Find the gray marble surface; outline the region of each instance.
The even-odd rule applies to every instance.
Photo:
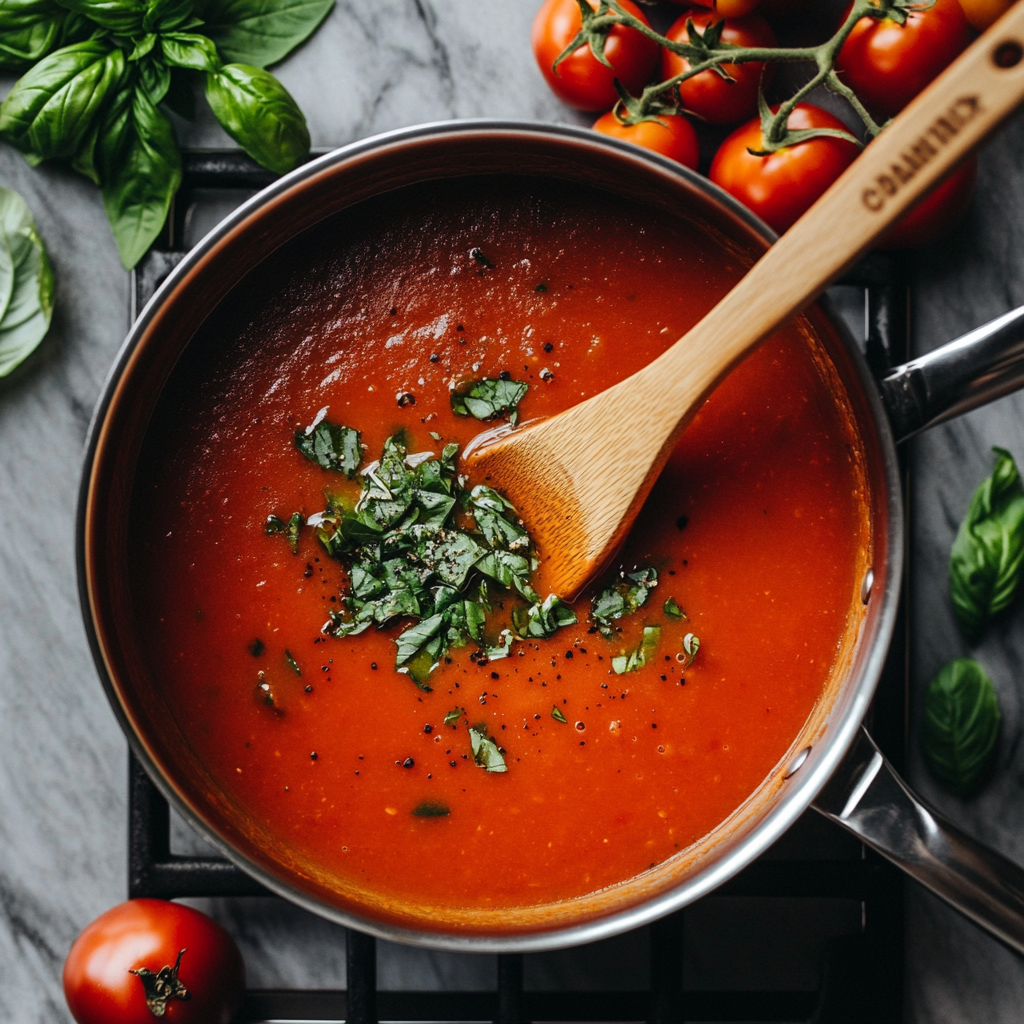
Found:
[[[50,337],[29,362],[0,388],[0,1019],[25,1024],[68,1021],[59,983],[62,960],[79,929],[124,896],[126,747],[97,681],[81,627],[74,581],[74,506],[84,437],[94,402],[127,326],[128,288],[94,187],[62,168],[30,169],[10,147],[0,146],[0,182],[21,192],[34,212],[57,272],[57,309]],[[534,0],[340,0],[319,34],[277,70],[309,118],[315,147],[327,148],[388,129],[428,120],[481,116],[584,122],[551,96],[534,68],[527,44]],[[952,241],[913,257],[913,337],[922,352],[1024,301],[1024,118],[1018,117],[986,147],[973,213]],[[1013,396],[915,440],[913,719],[924,684],[943,661],[967,652],[953,624],[945,584],[947,550],[974,486],[990,470],[990,445],[1003,444],[1024,460],[1024,397]],[[1024,994],[1024,964],[912,886],[908,886],[906,1020],[915,1022],[1018,1021]],[[924,794],[973,833],[1024,863],[1024,752],[1021,748],[1024,613],[1018,605],[991,630],[975,653],[997,682],[1004,716],[1001,762],[994,782],[974,801],[959,801],[935,789],[917,758],[909,772]],[[279,901],[236,900],[205,903],[240,939],[253,985],[344,985],[344,932]],[[526,980],[534,987],[615,983],[626,989],[646,984],[645,937],[621,938],[586,951],[529,960]],[[489,987],[494,981],[494,959],[446,956],[386,945],[380,955],[381,984],[386,988]],[[177,125],[183,145],[222,147],[230,143],[208,115]],[[794,908],[778,907],[776,922],[792,912],[798,938],[846,930],[850,922],[828,919],[809,924]],[[738,902],[714,924],[726,940],[747,930],[749,909]],[[701,946],[688,967],[710,988],[717,982],[715,959]],[[814,987],[814,977],[753,978],[754,987]],[[175,848],[193,849],[201,841],[176,824]]]

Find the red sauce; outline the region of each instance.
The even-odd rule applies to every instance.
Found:
[[[450,413],[449,384],[508,372],[532,385],[520,408],[524,419],[554,414],[642,367],[693,324],[743,274],[743,267],[692,226],[576,188],[492,182],[389,196],[309,232],[253,274],[205,327],[166,395],[143,454],[144,475],[133,510],[134,589],[152,664],[169,708],[217,785],[249,815],[319,869],[412,906],[514,907],[578,896],[635,876],[696,843],[738,809],[776,769],[814,707],[859,613],[854,606],[860,553],[868,544],[867,495],[845,400],[818,344],[793,327],[770,339],[720,386],[689,428],[638,521],[620,564],[656,566],[661,583],[614,643],[588,631],[588,595],[575,605],[580,622],[544,642],[515,644],[512,657],[478,667],[465,647],[434,672],[428,694],[393,669],[398,626],[339,641],[319,632],[344,587],[344,571],[304,529],[297,556],[262,528],[268,514],[316,513],[343,479],[304,460],[291,440],[326,405],[330,420],[359,428],[370,461],[395,429],[406,428],[412,453],[470,441],[482,424]],[[466,723],[482,722],[507,752],[508,773],[490,774],[473,765]],[[612,674],[611,657],[632,648],[650,623],[664,627],[656,661],[636,673]],[[700,653],[688,668],[676,656],[688,631],[701,637]],[[448,805],[448,816],[422,819],[410,812],[426,800]],[[275,707],[258,698],[259,670],[273,687]],[[661,611],[671,596],[689,616],[678,622]],[[444,726],[445,713],[464,707],[458,727]],[[469,256],[478,246],[492,268]]]

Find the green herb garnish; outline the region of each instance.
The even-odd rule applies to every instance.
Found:
[[[0,186],[0,377],[6,376],[36,349],[49,328],[53,309],[54,278],[47,254],[30,212],[23,199],[14,191]],[[4,13],[0,10],[0,33],[3,25]]]
[[[977,791],[986,780],[994,763],[1000,723],[999,704],[992,682],[980,665],[972,659],[960,658],[945,665],[932,680],[925,697],[922,730],[922,750],[930,770],[945,788],[958,795],[967,796]]]
[[[507,771],[507,767],[504,755],[493,739],[488,736],[486,723],[480,723],[469,728],[472,752],[475,763],[489,772],[496,773],[503,773]]]
[[[651,566],[630,573],[620,572],[618,581],[596,594],[592,600],[590,614],[599,632],[609,640],[615,636],[612,621],[633,613],[645,604],[649,597],[652,589],[657,586],[658,578],[656,570]]]
[[[446,713],[444,720],[444,724],[450,726],[455,727],[462,716],[463,713],[461,709],[456,708]]]
[[[450,808],[444,803],[434,800],[427,800],[416,806],[411,812],[414,816],[428,818],[444,817],[450,815]]]
[[[248,649],[251,655],[257,658],[261,656],[265,650],[265,646],[260,639],[256,638],[248,645]]]
[[[513,610],[513,623],[518,634],[524,638],[547,638],[553,636],[559,629],[577,622],[577,618],[572,608],[556,595],[551,594],[542,602],[536,602],[527,608],[517,608]]]
[[[297,675],[301,677],[302,673],[300,668],[290,651],[286,650],[284,655],[286,664]]]
[[[641,642],[635,650],[612,659],[612,669],[617,674],[624,674],[638,670],[646,665],[655,653],[660,642],[661,626],[648,626],[644,628]]]
[[[451,392],[451,407],[453,412],[462,416],[471,416],[482,421],[486,421],[507,413],[512,426],[518,422],[518,405],[529,389],[529,385],[524,382],[510,380],[486,379],[471,382]]]
[[[551,713],[551,717],[555,720],[563,724],[567,724],[567,720],[562,711],[558,707],[557,705],[553,705]]]
[[[977,640],[988,621],[1011,603],[1017,590],[1024,561],[1024,491],[1019,472],[1010,453],[998,447],[992,449],[996,456],[993,473],[977,488],[952,546],[949,569],[951,598],[958,622],[966,638],[972,642]]]
[[[669,617],[677,620],[687,618],[686,614],[678,604],[673,597],[669,597],[664,603],[663,608],[664,613]]]
[[[688,667],[693,662],[700,648],[700,640],[698,636],[692,633],[687,633],[683,639],[683,649],[689,660],[685,663]]]
[[[336,425],[322,419],[305,430],[296,432],[295,437],[295,445],[304,456],[324,469],[339,472],[351,479],[356,475],[362,459],[362,451],[359,432],[350,427]]]
[[[268,516],[264,524],[264,532],[268,535],[274,535],[283,534],[293,554],[297,554],[299,540],[303,519],[301,513],[294,512],[287,523],[274,514]]]

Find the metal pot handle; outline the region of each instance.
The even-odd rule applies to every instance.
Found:
[[[815,810],[842,826],[1016,952],[1024,954],[1024,869],[973,839],[925,804],[905,783],[886,760],[865,729],[861,728],[850,750],[813,803]]]
[[[901,441],[929,427],[994,400],[1024,386],[1024,307],[1020,307],[919,358],[892,369],[879,383],[881,398],[897,441]]]

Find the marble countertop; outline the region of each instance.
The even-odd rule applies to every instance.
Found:
[[[120,265],[96,189],[65,168],[30,168],[12,148],[0,145],[0,181],[27,199],[50,251],[57,279],[56,311],[50,336],[30,361],[0,387],[0,1019],[30,1024],[68,1021],[59,982],[63,958],[81,927],[125,895],[126,745],[98,683],[80,620],[74,577],[74,511],[84,439],[93,406],[127,327],[129,279]],[[340,0],[320,32],[276,71],[307,114],[315,148],[332,148],[377,132],[425,121],[479,116],[588,123],[549,95],[527,45],[534,0]],[[1017,116],[985,147],[972,214],[950,241],[912,256],[914,345],[922,353],[1024,301],[1024,116]],[[945,581],[949,545],[974,487],[991,469],[990,447],[998,443],[1024,460],[1024,396],[1012,396],[923,435],[911,444],[915,470],[912,722],[926,682],[943,662],[968,652],[953,622]],[[906,1019],[913,1022],[1018,1021],[1024,999],[1024,963],[908,883]],[[914,755],[908,773],[921,792],[963,827],[1019,862],[1024,862],[1024,751],[1021,747],[1024,614],[1019,601],[974,651],[996,682],[1004,715],[1000,762],[995,780],[975,800],[964,802],[938,791]],[[252,985],[344,985],[343,930],[275,900],[232,900],[203,904],[225,922],[242,944]],[[493,961],[388,946],[380,955],[381,985],[392,988],[487,987],[493,982]],[[533,984],[554,985],[573,972],[602,980],[613,963],[626,987],[644,967],[634,946],[612,942],[590,952],[586,967],[569,957],[533,967]],[[194,125],[179,124],[181,143],[190,147],[228,147],[230,142],[206,111]],[[180,831],[179,847],[196,841]]]

